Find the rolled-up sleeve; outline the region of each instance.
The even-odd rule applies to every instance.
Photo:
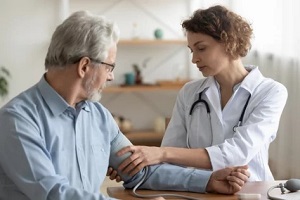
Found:
[[[143,183],[140,188],[156,190],[162,190],[185,191],[204,193],[206,191],[206,187],[212,172],[211,171],[201,170],[190,168],[169,164],[160,164],[156,165],[147,166],[138,173],[132,177],[129,176],[118,171],[118,173],[124,181],[124,187],[128,188],[132,188],[142,181]],[[116,157],[116,152],[124,147],[133,144],[121,133],[116,136],[111,145],[110,166],[116,169],[125,158],[130,155],[129,153],[121,157]]]
[[[138,175],[140,178],[142,173],[145,177],[145,182],[139,187],[144,189],[161,190],[186,191],[192,192],[205,193],[207,184],[212,172],[203,170],[199,170],[191,168],[186,168],[179,166],[168,164],[162,164],[158,165],[153,165],[143,169]],[[123,183],[126,188],[132,188],[142,179],[135,179]]]

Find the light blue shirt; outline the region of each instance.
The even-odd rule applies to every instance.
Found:
[[[233,94],[226,104],[224,108],[221,107],[221,98],[219,86],[213,77],[192,81],[186,84],[179,93],[176,101],[171,119],[162,142],[162,146],[168,146],[198,148],[205,148],[209,155],[213,170],[218,170],[230,166],[235,166],[248,165],[251,176],[249,180],[253,181],[274,180],[268,164],[269,158],[268,150],[270,144],[276,137],[281,115],[285,105],[288,96],[287,91],[284,85],[269,78],[264,77],[256,66],[247,66],[249,73],[242,82],[234,87]],[[210,109],[210,114],[209,116],[204,103],[198,103],[194,109],[192,115],[190,115],[190,110],[193,104],[198,98],[200,92],[204,91],[201,98],[206,101]],[[247,100],[251,94],[251,97],[245,111],[241,126],[237,127],[235,133],[233,129],[237,124]]]
[[[42,78],[36,85],[14,98],[0,110],[0,199],[10,200],[44,200],[48,199],[63,200],[84,200],[111,199],[99,193],[100,187],[106,175],[110,157],[115,156],[111,152],[114,145],[120,147],[125,144],[126,138],[119,130],[109,111],[99,103],[84,101],[80,103],[74,108],[68,105],[64,99]],[[211,172],[192,169],[166,164],[149,166],[145,184],[140,187],[157,190],[177,190],[199,192],[204,192]],[[142,170],[133,177],[123,176],[124,186],[130,188],[134,187],[142,178],[146,170]]]

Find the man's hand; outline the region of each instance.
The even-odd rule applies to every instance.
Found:
[[[122,178],[116,173],[118,173],[116,169],[115,171],[112,167],[109,167],[107,171],[106,177],[107,176],[111,177],[110,178],[110,180],[115,180],[117,182],[121,182],[122,180]]]
[[[213,172],[207,185],[206,190],[208,192],[216,193],[229,194],[233,194],[241,190],[242,186],[246,183],[251,174],[247,171],[248,167],[249,166],[242,166],[238,167],[229,167]]]

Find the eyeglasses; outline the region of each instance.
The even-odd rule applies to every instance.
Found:
[[[90,58],[91,61],[94,62],[108,66],[110,68],[107,68],[108,72],[113,72],[114,68],[115,68],[115,64],[110,64],[105,62]]]
[[[113,72],[113,71],[115,67],[115,63],[112,64],[108,63],[95,59],[89,58],[91,61],[96,63],[105,65],[109,67],[108,69],[107,67],[107,71],[109,72]],[[81,58],[77,61],[76,61],[72,63],[76,63],[79,62]]]
[[[113,72],[114,68],[115,68],[115,64],[111,64],[104,62],[101,61],[100,64],[103,64],[110,67],[108,69],[109,72]]]

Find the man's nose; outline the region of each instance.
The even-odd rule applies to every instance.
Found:
[[[107,81],[113,81],[114,79],[114,74],[115,73],[111,72],[108,74]]]

